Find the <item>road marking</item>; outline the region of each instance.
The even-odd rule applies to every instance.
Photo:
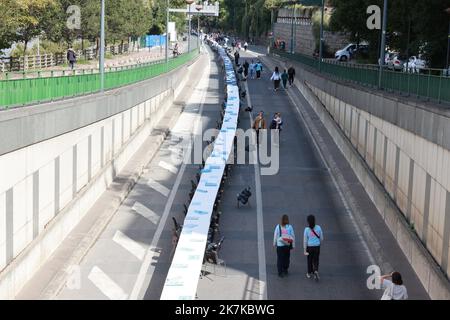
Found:
[[[260,169],[258,156],[257,152],[258,148],[254,148],[252,152],[255,160],[256,159],[254,167],[256,194],[257,216],[257,234],[259,275],[259,295],[261,300],[267,300],[268,296],[266,288],[267,281],[266,260],[265,253],[264,230],[263,216],[262,193],[261,188]],[[251,101],[250,94],[247,82],[244,82],[247,95],[247,105],[252,107]],[[256,146],[256,135],[254,131],[252,134],[252,143]],[[250,127],[253,123],[253,117],[250,111]]]
[[[170,193],[170,190],[166,187],[151,178],[148,178],[147,183],[148,186],[156,191],[160,193],[166,197],[168,197]]]
[[[135,203],[132,208],[135,212],[142,216],[154,224],[157,225],[160,218],[155,212],[148,208],[146,206],[139,202],[135,202]]]
[[[146,291],[142,292],[145,283],[150,283],[155,269],[155,265],[154,261],[159,253],[157,247],[160,238],[163,231],[175,197],[185,171],[186,165],[189,161],[191,154],[192,144],[189,145],[183,158],[184,160],[178,173],[177,177],[166,204],[163,214],[148,250],[147,250],[129,299],[132,300],[143,299]],[[206,98],[206,94],[209,87],[210,60],[208,56],[208,63],[200,80],[199,85],[205,82],[202,93],[201,91],[200,108],[194,127],[194,133],[196,133],[199,128],[199,123],[202,117],[203,109]]]
[[[168,163],[164,161],[160,161],[159,164],[159,166],[175,174],[177,174],[178,170],[176,167],[171,164]]]
[[[117,230],[112,240],[121,246],[132,254],[137,258],[142,261],[143,258],[145,254],[145,248],[138,243],[134,240],[125,235],[124,233],[119,230]]]
[[[105,296],[112,300],[125,300],[129,297],[123,290],[120,286],[119,286],[100,269],[96,266],[94,266],[89,275],[88,278]]]

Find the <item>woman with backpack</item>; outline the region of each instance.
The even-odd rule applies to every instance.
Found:
[[[270,79],[270,80],[274,82],[274,91],[278,91],[279,85],[280,87],[281,77],[278,67],[275,67],[274,73],[272,75]]]
[[[288,275],[288,270],[290,262],[290,251],[295,248],[295,236],[293,227],[289,223],[289,218],[287,215],[283,215],[281,219],[281,223],[276,226],[274,231],[274,235],[273,244],[277,251],[277,262],[278,276],[283,277]]]
[[[304,231],[304,242],[303,240],[304,253],[307,257],[307,278],[311,278],[313,276],[316,281],[320,280],[319,279],[319,273],[318,271],[319,267],[319,263],[320,247],[323,240],[323,234],[322,230],[320,226],[316,224],[314,215],[308,215],[307,220],[308,225]]]

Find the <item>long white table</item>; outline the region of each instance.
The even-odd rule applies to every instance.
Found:
[[[227,162],[232,150],[238,122],[240,99],[233,64],[222,47],[219,47],[218,52],[225,65],[227,89],[227,101],[223,123],[220,131],[214,143],[213,151],[205,162],[197,188],[189,207],[178,243],[161,296],[161,300],[191,300],[195,299],[198,282],[202,267],[213,208]]]

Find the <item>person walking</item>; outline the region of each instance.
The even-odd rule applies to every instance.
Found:
[[[295,75],[295,68],[293,66],[289,66],[291,67],[288,70],[288,75],[289,85],[292,86],[293,86]]]
[[[275,113],[270,125],[271,132],[273,141],[273,144],[277,146],[279,145],[279,137],[281,129],[282,122],[281,115],[278,111],[277,113]]]
[[[67,59],[69,63],[71,70],[73,70],[75,66],[76,60],[76,55],[75,51],[71,48],[69,48],[67,52]]]
[[[259,61],[258,60],[255,66],[256,75],[257,79],[260,79],[261,77],[261,72],[262,74],[263,68],[262,63]]]
[[[260,130],[262,130],[266,129],[266,122],[264,118],[264,114],[263,111],[260,111],[258,115],[255,119],[252,128],[256,131],[257,141],[257,145],[259,145],[259,140]]]
[[[253,60],[252,59],[249,67],[250,77],[251,79],[255,79],[255,64]]]
[[[273,246],[276,248],[277,254],[277,264],[278,276],[281,277],[287,276],[290,263],[290,251],[295,248],[295,236],[293,227],[289,223],[289,218],[287,215],[283,215],[281,219],[281,223],[276,226],[274,232]]]
[[[323,241],[323,232],[320,226],[316,224],[314,215],[308,215],[307,220],[308,226],[304,230],[304,239],[303,241],[304,253],[307,257],[307,278],[311,278],[313,276],[316,281],[320,280],[319,279],[319,263],[320,247]]]
[[[281,75],[282,82],[283,84],[283,88],[286,89],[287,89],[288,75],[287,71],[285,68],[283,72]]]
[[[403,283],[401,274],[398,272],[393,272],[388,275],[384,275],[380,277],[381,287],[385,290],[381,300],[407,300],[408,298],[407,290]],[[388,280],[389,277],[392,280]]]
[[[238,51],[237,50],[234,54],[235,62],[236,66],[239,65],[239,60],[240,56]]]
[[[272,75],[270,79],[274,84],[274,91],[278,91],[280,85],[281,79],[281,75],[280,75],[278,67],[275,67],[274,73]]]
[[[247,79],[249,71],[249,68],[250,66],[247,60],[246,59],[243,65],[244,71],[244,78]]]

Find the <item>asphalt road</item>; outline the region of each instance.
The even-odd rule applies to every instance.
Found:
[[[252,119],[260,110],[265,112],[265,119],[269,124],[274,112],[281,112],[284,123],[280,145],[280,166],[277,175],[262,175],[251,165],[237,165],[226,190],[220,231],[226,237],[220,256],[226,263],[226,268],[206,269],[212,271],[200,280],[198,294],[201,299],[380,299],[382,290],[369,290],[366,283],[369,276],[366,268],[377,263],[364,235],[368,230],[377,237],[377,242],[383,250],[381,272],[392,272],[388,268],[394,268],[402,273],[411,299],[428,299],[427,294],[398,246],[354,175],[351,169],[323,127],[320,129],[320,120],[315,117],[307,102],[296,88],[289,88],[291,98],[283,89],[275,93],[270,78],[272,71],[266,65],[261,80],[247,80],[248,93],[253,110]],[[330,153],[345,176],[346,182],[360,210],[356,212],[349,211],[343,201],[342,190],[337,188],[327,164],[322,159],[297,111],[298,107],[303,108],[316,122]],[[303,254],[302,236],[308,214],[315,214],[317,223],[324,229],[325,240],[321,249],[320,262],[321,281],[317,282],[306,278],[306,258]],[[289,277],[278,278],[276,264],[276,251],[272,244],[274,229],[283,214],[288,215],[297,235],[297,248],[292,251]],[[236,194],[249,185],[255,191],[248,207],[236,208]],[[354,214],[363,215],[369,229],[361,230],[354,220]],[[248,129],[251,123],[250,115],[241,112],[241,128]],[[241,51],[241,61],[255,59],[258,54]],[[258,205],[257,198],[258,188],[262,202]],[[263,48],[258,48],[259,53],[263,53]],[[263,246],[258,239],[264,239]]]
[[[226,263],[220,266],[205,265],[205,275],[199,280],[198,299],[244,299],[249,300],[272,299],[379,299],[383,291],[367,289],[367,268],[372,264],[382,262],[382,272],[401,271],[411,299],[428,299],[427,295],[411,267],[341,154],[297,88],[289,88],[290,96],[283,90],[274,93],[270,79],[271,73],[266,66],[261,79],[247,81],[248,99],[243,100],[244,109],[249,103],[253,106],[253,114],[241,111],[239,128],[248,129],[257,112],[263,110],[268,123],[275,112],[281,112],[284,122],[279,151],[279,171],[274,175],[261,175],[261,164],[238,164],[233,166],[231,176],[226,185],[221,210],[220,235],[226,239],[218,256]],[[213,54],[203,58],[205,75],[193,80],[192,92],[183,112],[172,129],[171,139],[167,140],[147,167],[146,171],[96,243],[90,250],[80,265],[81,284],[79,288],[64,287],[58,299],[159,299],[172,257],[172,217],[183,223],[183,204],[187,202],[192,180],[198,171],[198,165],[175,163],[172,152],[180,149],[179,139],[185,139],[193,132],[215,127],[224,93],[223,76]],[[325,239],[321,250],[320,265],[321,280],[317,282],[306,278],[306,260],[302,248],[302,236],[308,214],[314,214],[324,231]],[[291,254],[290,275],[285,278],[278,278],[276,267],[276,253],[272,243],[274,229],[283,214],[288,214],[297,236],[297,247]],[[346,189],[336,185],[334,174],[323,160],[299,112],[300,108],[309,118],[308,126],[315,125],[327,150],[326,156],[334,159],[336,166],[345,178]],[[249,205],[237,208],[235,196],[247,186],[251,187],[253,193]],[[359,210],[355,212],[348,210],[342,190],[352,194]],[[382,254],[372,251],[373,243],[367,244],[366,233],[375,235],[375,242],[382,250]],[[366,229],[361,230],[353,217],[358,215],[362,216],[367,223]],[[244,58],[255,59],[257,54],[240,52]],[[373,256],[380,257],[382,261],[374,261]]]

